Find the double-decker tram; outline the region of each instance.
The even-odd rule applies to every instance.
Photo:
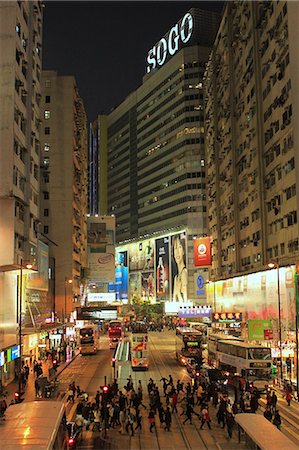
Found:
[[[192,372],[198,368],[201,364],[202,360],[202,345],[204,337],[202,332],[188,327],[178,327],[176,330],[176,358],[179,363],[187,366],[188,371]]]
[[[90,325],[86,325],[79,330],[79,348],[81,355],[92,354],[98,353],[97,352],[99,348],[99,333],[98,326],[94,324]]]
[[[147,326],[144,322],[140,322],[136,321],[131,327],[130,349],[131,353],[131,362],[132,370],[143,369],[148,371],[149,365],[148,340],[148,335]]]
[[[271,348],[233,340],[219,340],[217,344],[217,368],[226,371],[233,376],[239,376],[251,383],[259,390],[263,391],[272,380],[272,372],[271,368],[272,364]]]
[[[108,331],[109,345],[110,349],[115,349],[122,338],[123,331],[122,330],[122,322],[119,320],[111,320],[108,327]]]

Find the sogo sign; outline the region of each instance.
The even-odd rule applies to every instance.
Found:
[[[185,44],[190,40],[192,34],[193,28],[193,18],[191,14],[187,13],[183,18],[180,24],[181,25],[177,24],[173,27],[171,29],[168,36],[168,41],[163,37],[156,46],[155,46],[148,52],[147,61],[147,73],[154,69],[158,66],[162,66],[165,62],[168,54],[172,56],[178,51],[179,47],[179,41]]]

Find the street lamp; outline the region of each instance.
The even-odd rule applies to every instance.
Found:
[[[64,309],[63,320],[64,324],[65,324],[67,316],[67,311],[66,307],[67,303],[67,286],[68,284],[72,284],[73,280],[66,277],[65,276],[64,289]]]
[[[282,366],[283,362],[282,355],[282,337],[281,316],[281,310],[280,293],[280,289],[279,268],[279,264],[277,259],[277,262],[270,262],[267,264],[269,269],[272,269],[276,268],[277,270],[277,282],[278,302],[278,316],[279,338],[280,361],[280,376],[282,382],[283,380],[283,371]]]
[[[21,258],[21,264],[20,262],[19,268],[20,272],[18,276],[18,287],[17,291],[18,295],[17,294],[18,302],[18,333],[19,355],[19,362],[20,360],[18,379],[18,390],[19,394],[20,394],[22,386],[21,378],[22,370],[22,301],[23,297],[22,293],[23,289],[23,269],[27,269],[29,270],[33,268],[33,265],[30,263],[23,265],[23,261]]]

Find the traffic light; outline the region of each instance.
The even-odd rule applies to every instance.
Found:
[[[25,399],[23,398],[22,398],[24,394],[24,392],[20,392],[16,391],[14,394],[15,403],[20,403]]]
[[[109,390],[108,386],[104,386],[102,387],[103,393],[103,394],[107,394]]]
[[[58,366],[58,362],[55,358],[52,363],[53,365],[54,370],[56,371],[59,365]]]

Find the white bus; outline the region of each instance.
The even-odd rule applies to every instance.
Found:
[[[149,365],[148,340],[148,336],[147,327],[145,323],[141,322],[135,322],[131,328],[130,350],[131,352],[131,362],[132,370],[143,369],[148,371]]]
[[[232,340],[237,341],[244,342],[244,339],[233,336],[228,334],[222,333],[212,333],[208,335],[207,341],[208,345],[208,364],[213,367],[217,367],[217,360],[218,362],[217,353],[217,345],[220,340]]]
[[[27,450],[61,450],[68,449],[68,436],[66,424],[65,406],[63,402],[53,401],[34,401],[12,405],[6,410],[5,419],[1,424],[0,439],[0,445],[2,449]]]
[[[94,324],[90,325],[86,325],[79,330],[79,348],[81,355],[91,354],[95,354],[98,351],[99,347],[99,333],[98,326]]]
[[[238,376],[253,384],[258,390],[265,390],[267,385],[272,381],[271,372],[272,363],[271,348],[233,340],[229,340],[219,340],[217,344],[217,368],[218,368],[227,372],[232,376]]]

